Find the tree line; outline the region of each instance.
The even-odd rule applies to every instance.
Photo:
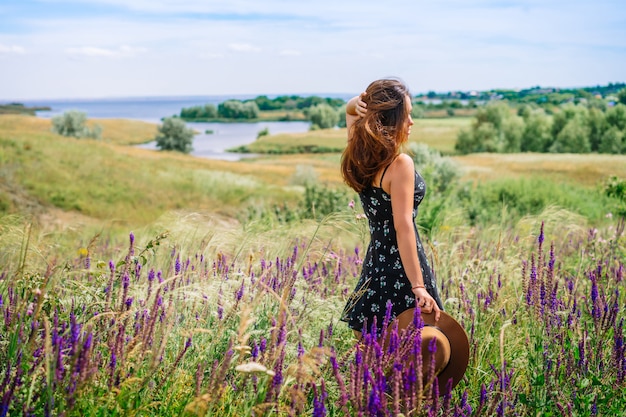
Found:
[[[206,121],[224,119],[246,121],[258,119],[261,111],[282,111],[289,112],[298,111],[307,116],[310,109],[316,107],[329,107],[336,110],[341,108],[346,102],[340,98],[324,98],[317,96],[313,96],[303,97],[295,95],[289,96],[279,96],[271,99],[264,95],[252,99],[244,100],[229,99],[217,105],[209,103],[204,105],[200,105],[184,108],[180,112],[180,118],[187,121]],[[287,114],[282,117],[287,119],[291,116]]]
[[[505,101],[496,101],[479,108],[470,129],[463,130],[459,133],[455,150],[462,154],[477,152],[499,152],[504,153],[527,152],[578,153],[597,152],[601,153],[626,154],[626,88],[622,88],[616,95],[615,101],[600,100],[594,101],[569,102],[561,105],[550,114],[540,106],[529,104],[518,105],[517,110]]]

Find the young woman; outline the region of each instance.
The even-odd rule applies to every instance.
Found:
[[[405,310],[419,306],[424,313],[434,312],[438,321],[442,307],[433,273],[430,267],[415,224],[418,207],[425,195],[426,185],[422,177],[416,172],[412,158],[401,152],[401,147],[408,139],[413,122],[411,116],[412,105],[408,88],[398,79],[381,79],[371,83],[364,93],[349,100],[346,109],[346,119],[348,131],[348,144],[342,156],[341,168],[344,181],[358,193],[368,221],[371,238],[364,261],[360,278],[346,305],[342,318],[354,331],[359,338],[364,327],[370,331],[375,317],[378,334],[381,334],[388,303],[391,303],[391,321]]]

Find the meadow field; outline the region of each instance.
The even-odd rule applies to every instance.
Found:
[[[121,120],[98,121],[104,127],[102,140],[65,138],[50,132],[50,121],[30,116],[0,115],[0,417],[20,415],[109,416],[438,416],[621,416],[626,407],[625,288],[626,241],[623,202],[605,192],[609,177],[626,178],[626,155],[488,154],[452,155],[457,131],[472,122],[464,117],[417,120],[410,138],[442,153],[420,166],[430,188],[417,220],[435,271],[446,310],[464,326],[470,341],[470,363],[464,378],[450,394],[432,397],[434,381],[418,377],[427,364],[406,357],[419,331],[399,339],[398,347],[384,350],[372,336],[357,344],[351,331],[339,319],[346,300],[356,282],[368,241],[368,232],[355,196],[342,183],[338,168],[345,129],[262,137],[248,148],[269,154],[236,162],[203,159],[177,153],[152,151],[130,146],[152,140],[155,125]],[[288,153],[309,146],[326,147],[317,153]]]

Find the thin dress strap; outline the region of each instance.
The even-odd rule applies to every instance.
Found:
[[[379,184],[379,188],[383,189],[382,188],[382,182],[385,174],[387,170],[391,164],[390,164],[386,166],[381,176],[380,182]]]

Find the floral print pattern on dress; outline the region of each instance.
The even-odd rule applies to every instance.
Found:
[[[392,305],[391,316],[392,320],[408,308],[415,307],[415,297],[405,273],[397,246],[397,240],[393,220],[390,195],[379,187],[369,186],[358,195],[369,223],[370,241],[363,263],[363,268],[358,282],[344,309],[342,319],[354,330],[361,331],[364,324],[370,326],[375,316],[380,332],[386,310],[386,303],[390,300]],[[415,224],[414,229],[418,256],[426,289],[442,310],[443,308],[438,292],[434,275],[431,269]],[[419,173],[415,172],[413,215],[414,220],[418,213],[418,207],[426,193],[426,183]]]

